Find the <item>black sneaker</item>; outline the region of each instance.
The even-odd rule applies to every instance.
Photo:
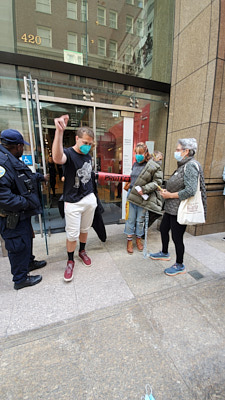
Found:
[[[17,290],[27,287],[36,285],[37,284],[42,280],[42,276],[41,275],[38,275],[34,276],[27,276],[27,278],[23,281],[18,283],[14,283],[14,289]]]
[[[35,260],[33,260],[29,265],[29,272],[37,269],[44,268],[42,267],[46,266],[47,262],[44,260],[39,261]]]

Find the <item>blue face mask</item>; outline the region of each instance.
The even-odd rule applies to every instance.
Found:
[[[136,154],[135,157],[137,162],[139,163],[143,161],[144,159],[144,155],[142,154]]]
[[[88,154],[91,148],[91,145],[88,145],[84,144],[86,145],[82,145],[80,146],[80,150],[83,154],[87,155],[85,154]]]
[[[175,153],[174,151],[174,155],[175,159],[179,162],[180,161],[182,161],[183,157],[181,154],[181,152],[177,151]]]

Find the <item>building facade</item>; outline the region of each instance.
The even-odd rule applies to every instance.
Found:
[[[192,0],[126,0],[110,2],[97,0],[0,0],[0,71],[0,129],[13,128],[17,129],[34,142],[32,151],[26,149],[27,156],[32,156],[31,167],[46,169],[54,133],[54,118],[65,113],[70,114],[70,123],[63,142],[66,147],[74,144],[74,136],[78,127],[84,125],[90,125],[95,133],[96,146],[93,155],[93,167],[104,172],[129,173],[132,162],[133,147],[139,141],[147,141],[150,151],[159,150],[165,153],[164,174],[167,179],[176,166],[173,156],[174,146],[179,137],[196,137],[199,144],[197,159],[202,163],[206,179],[208,198],[208,217],[205,225],[192,228],[190,233],[201,234],[225,230],[221,172],[225,163],[224,154],[222,68],[224,57],[223,39],[224,1],[218,0],[196,2]],[[124,216],[125,193],[121,190],[121,185],[112,182],[99,185],[99,194],[105,208],[105,223],[119,222]],[[49,229],[58,228],[60,224],[56,212],[56,203],[49,189],[43,196],[50,217],[47,222]],[[62,190],[61,173],[59,169],[56,192],[59,197]]]
[[[190,0],[176,0],[175,15],[172,75],[170,99],[169,124],[168,123],[165,177],[169,176],[174,169],[173,153],[177,138],[194,137],[198,140],[197,158],[201,163],[204,169],[207,192],[208,211],[206,224],[193,227],[188,230],[194,234],[204,234],[216,232],[223,232],[225,228],[225,218],[222,174],[225,163],[225,84],[224,71],[225,49],[225,0],[210,1],[206,0],[198,2]]]

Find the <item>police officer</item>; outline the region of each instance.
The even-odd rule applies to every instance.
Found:
[[[48,180],[48,176],[44,176],[38,173],[33,173],[19,158],[23,155],[24,144],[29,145],[29,143],[25,142],[21,133],[16,130],[8,129],[1,132],[0,157],[0,232],[5,242],[5,246],[8,251],[8,255],[11,266],[11,272],[13,276],[14,288],[17,290],[38,284],[42,279],[41,275],[32,276],[28,275],[30,271],[44,267],[47,261],[37,261],[32,254],[33,236],[33,231],[31,223],[31,216],[42,213],[38,192],[38,182]]]

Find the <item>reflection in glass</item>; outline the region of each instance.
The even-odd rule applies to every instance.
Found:
[[[12,2],[7,3],[7,15],[11,16],[8,21],[10,35],[3,41],[1,51],[10,51],[77,64],[82,64],[87,66],[169,83],[171,78],[171,67],[173,36],[173,21],[175,0],[151,0],[141,1],[125,0],[100,3],[96,0],[83,0],[79,1],[71,0],[64,2],[60,0],[48,1],[37,1],[37,6],[33,1],[26,2],[26,14],[21,6],[21,0],[15,0],[15,13],[12,12]],[[67,51],[79,52],[79,56],[65,53]],[[4,27],[0,25],[0,33],[5,36]],[[57,17],[60,16],[60,25]]]
[[[89,125],[92,129],[95,125],[93,121],[94,117],[93,107],[97,102],[96,115],[96,168],[104,172],[122,173],[123,141],[123,118],[119,110],[103,108],[107,106],[129,106],[131,102],[133,107],[137,106],[142,111],[134,114],[134,129],[133,133],[134,145],[140,141],[148,141],[153,148],[165,153],[167,120],[168,112],[168,96],[161,94],[154,95],[146,93],[142,90],[134,92],[130,87],[126,88],[122,85],[103,81],[86,79],[59,73],[21,67],[16,68],[0,65],[2,70],[1,83],[0,110],[0,130],[8,128],[18,129],[29,143],[28,126],[26,104],[22,96],[24,92],[23,76],[31,72],[32,78],[38,79],[40,102],[41,121],[44,141],[44,153],[46,164],[48,163],[55,131],[54,118],[68,113],[70,117],[69,125],[64,135],[64,147],[74,146],[76,130],[79,126]],[[99,187],[100,196],[106,210],[109,210],[102,215],[107,221],[118,222],[121,217],[121,186],[115,183],[107,184]],[[58,217],[57,200],[62,191],[63,185],[61,181],[61,173],[56,165],[56,171],[55,198],[50,187],[45,188],[44,192],[47,210],[47,220],[52,230],[57,225],[63,227],[63,221]],[[36,162],[41,165],[42,155],[38,139],[35,144]],[[85,92],[87,101],[91,102],[91,106],[85,106],[81,104],[68,104],[66,103],[75,100],[84,102]],[[32,129],[38,129],[36,110],[34,110]],[[47,101],[43,101],[42,95],[52,97]],[[24,155],[30,154],[30,150],[26,145]],[[54,99],[60,98],[60,102],[56,102]]]
[[[122,174],[122,158],[123,136],[123,119],[121,116],[119,111],[97,109],[96,122],[97,155],[97,171]],[[121,219],[122,213],[122,183],[114,182],[107,182],[104,184],[98,186],[98,191],[99,197],[105,209],[105,213],[103,215],[104,220],[108,223],[117,222]]]

